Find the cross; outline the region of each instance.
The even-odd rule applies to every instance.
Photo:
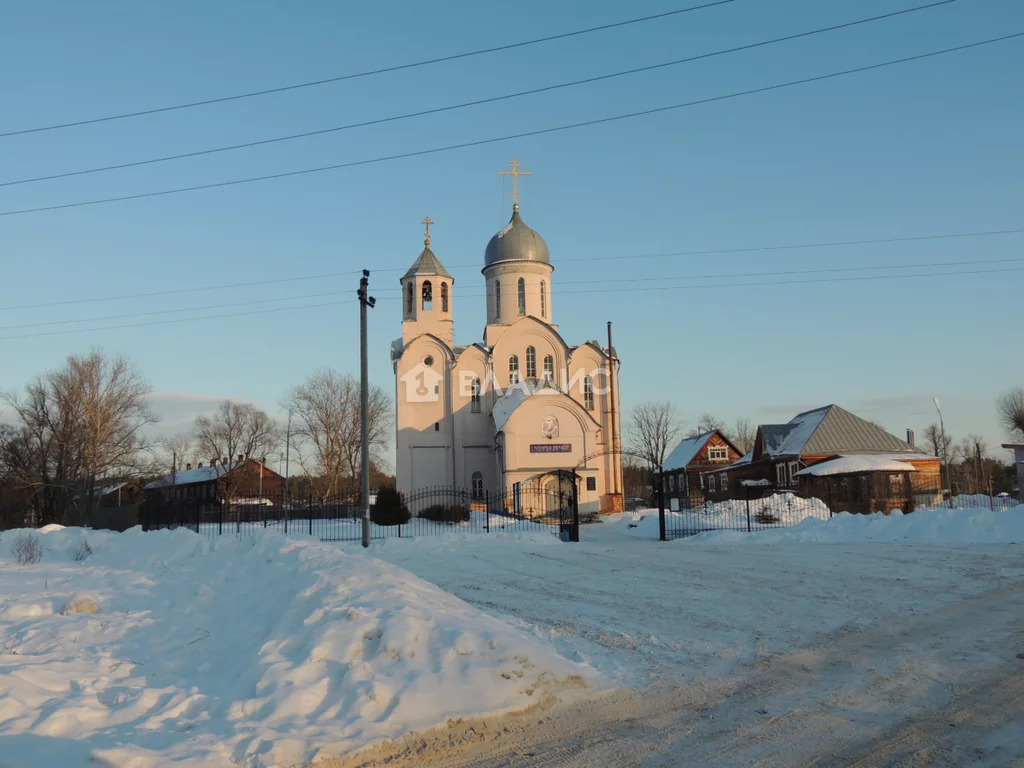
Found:
[[[426,229],[425,238],[425,245],[430,245],[430,226],[435,223],[428,215],[424,220],[420,223],[424,225]]]
[[[513,189],[512,196],[515,204],[518,204],[520,197],[518,193],[518,177],[521,175],[532,175],[532,171],[520,171],[521,165],[517,159],[514,157],[512,162],[507,165],[513,169],[510,171],[499,171],[497,175],[511,175],[513,178]]]

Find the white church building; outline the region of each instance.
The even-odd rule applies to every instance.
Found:
[[[619,362],[612,347],[592,340],[573,346],[564,341],[555,322],[554,268],[544,239],[524,223],[516,201],[510,222],[486,245],[482,272],[486,288],[486,318],[482,340],[465,346],[454,343],[455,280],[432,250],[428,217],[425,248],[402,278],[402,336],[391,344],[396,381],[396,464],[398,489],[408,495],[432,486],[466,488],[475,498],[511,492],[515,488],[550,488],[558,469],[576,473],[580,512],[608,512],[622,510],[622,471],[618,374]]]

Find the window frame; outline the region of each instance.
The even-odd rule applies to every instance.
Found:
[[[521,381],[518,355],[513,354],[509,358],[509,385],[513,386],[517,384]]]
[[[424,280],[421,286],[421,309],[424,311],[433,311],[433,286],[430,280]]]
[[[582,383],[583,391],[583,402],[585,409],[591,411],[595,410],[594,384],[592,376],[585,376]]]
[[[495,312],[495,320],[500,319],[501,315],[501,295],[500,280],[496,279],[494,282],[494,292],[495,300],[494,304]]]
[[[536,353],[536,348],[531,345],[526,348],[525,356],[526,366],[526,380],[536,380],[537,376]]]
[[[728,461],[728,449],[726,446],[716,445],[709,445],[707,453],[709,463],[710,462],[715,462]]]
[[[546,285],[546,281],[542,280],[540,282],[540,310],[542,318],[547,318],[547,304]]]
[[[543,378],[553,383],[554,383],[554,356],[549,354],[544,356],[543,361]]]
[[[524,277],[519,277],[517,284],[517,296],[518,312],[520,316],[526,315],[526,282]]]
[[[481,381],[478,377],[474,377],[471,382],[470,388],[471,406],[471,413],[481,413],[481,395],[482,385]]]
[[[449,312],[449,290],[447,282],[441,282],[441,310],[444,314]]]

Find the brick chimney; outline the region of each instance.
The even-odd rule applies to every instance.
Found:
[[[911,447],[915,447],[915,435],[914,431],[908,428],[906,431],[907,436],[906,441]]]

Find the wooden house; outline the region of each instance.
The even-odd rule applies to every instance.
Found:
[[[675,448],[665,461],[662,468],[665,482],[665,493],[671,498],[693,498],[702,492],[701,475],[709,471],[720,469],[736,462],[741,458],[741,454],[727,437],[719,429],[683,439]]]
[[[144,487],[147,501],[170,502],[214,503],[275,505],[281,503],[284,487],[284,477],[266,466],[266,462],[240,456],[234,461],[212,461],[205,467],[201,462],[195,469],[189,463],[184,470],[174,472],[148,484]]]
[[[940,462],[938,458],[921,452],[911,443],[900,439],[874,424],[833,404],[799,414],[785,424],[759,425],[752,452],[728,468],[707,473],[705,477],[710,489],[728,487],[774,491],[792,489],[821,499],[833,507],[853,512],[887,512],[897,508],[908,511],[918,505],[941,502]]]

